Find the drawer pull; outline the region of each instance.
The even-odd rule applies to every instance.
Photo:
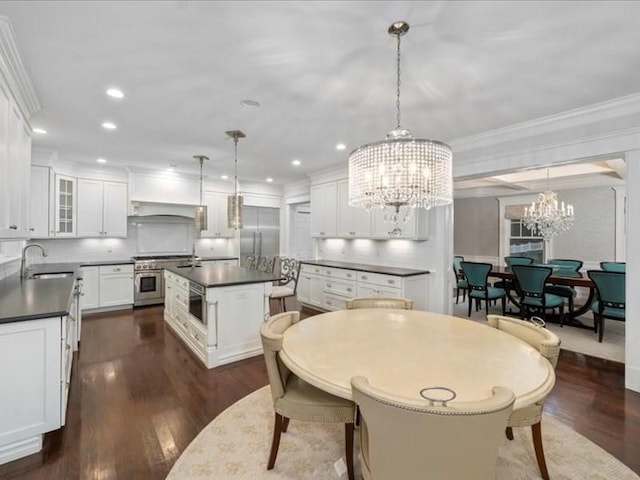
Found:
[[[388,282],[387,283],[391,284],[395,284],[395,280],[390,279],[386,281]]]
[[[365,275],[364,274],[361,278],[363,279],[361,280],[366,280],[369,278]]]
[[[352,276],[352,274],[348,273],[345,275],[349,278],[353,277]]]
[[[346,291],[351,292],[352,292],[352,288],[350,287],[349,286],[346,290]]]
[[[121,268],[114,268],[113,270],[114,272],[118,272],[121,271]]]
[[[332,285],[329,283],[327,283],[326,286],[328,288],[332,288]]]
[[[194,337],[198,342],[200,339],[200,338],[199,334],[196,333],[194,336]]]

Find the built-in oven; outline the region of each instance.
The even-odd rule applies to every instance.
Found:
[[[203,325],[207,325],[206,291],[204,287],[194,282],[190,282],[189,291],[189,312],[191,316],[202,323]]]
[[[164,288],[163,269],[157,270],[136,271],[135,275],[135,281],[134,285],[135,289],[134,294],[134,306],[147,305],[157,303],[162,303],[164,298]]]

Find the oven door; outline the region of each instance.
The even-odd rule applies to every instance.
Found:
[[[207,310],[205,289],[201,286],[192,282],[191,281],[189,291],[189,312],[192,317],[200,322],[204,325],[207,325]]]
[[[162,270],[150,270],[152,271],[136,272],[135,277],[135,282],[134,303],[139,301],[160,299],[164,298],[164,284]]]

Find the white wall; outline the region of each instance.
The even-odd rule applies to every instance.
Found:
[[[0,280],[20,271],[20,260],[22,247],[24,246],[25,241],[0,241]]]

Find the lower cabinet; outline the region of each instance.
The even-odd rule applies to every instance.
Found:
[[[98,308],[119,307],[127,307],[133,304],[134,297],[133,270],[133,264],[125,264],[123,265],[110,265],[82,267],[83,275],[83,295],[81,298],[81,305],[83,310]]]
[[[74,318],[65,316],[10,323],[0,325],[0,364],[12,367],[0,369],[0,383],[2,387],[2,407],[0,411],[0,464],[40,451],[42,447],[43,434],[59,428],[65,424],[73,356]]]

